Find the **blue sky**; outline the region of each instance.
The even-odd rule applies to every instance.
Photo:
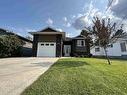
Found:
[[[91,23],[89,19],[90,19],[93,17],[91,16],[93,12],[97,12],[102,14],[105,10],[108,3],[108,0],[0,0],[0,28],[3,28],[14,31],[15,32],[24,36],[28,35],[28,32],[33,31],[37,31],[42,29],[48,26],[51,26],[59,30],[62,30],[66,32],[68,36],[74,36],[80,33],[80,25],[83,19],[85,22],[87,26],[87,22],[90,23]],[[85,17],[87,14],[87,18]]]

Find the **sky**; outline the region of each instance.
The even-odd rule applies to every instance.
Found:
[[[44,28],[49,26],[58,30],[66,32],[67,36],[72,37],[78,35],[84,27],[85,26],[90,26],[92,22],[92,18],[97,15],[98,16],[103,17],[101,18],[109,17],[115,21],[120,21],[124,18],[125,20],[121,22],[127,23],[126,22],[126,18],[127,10],[125,10],[126,8],[127,0],[113,0],[113,2],[109,8],[107,10],[107,7],[109,3],[110,0],[0,0],[0,28],[3,28],[14,32],[20,35],[24,36],[28,36],[29,34],[28,32],[38,31],[44,29]]]

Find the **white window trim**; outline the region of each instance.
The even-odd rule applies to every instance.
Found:
[[[77,40],[77,46],[85,46],[85,40],[81,40]],[[82,41],[84,42],[84,45],[82,45]]]

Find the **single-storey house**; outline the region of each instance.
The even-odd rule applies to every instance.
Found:
[[[108,48],[107,49],[107,53],[110,57],[117,58],[126,58],[127,60],[127,36],[126,36],[122,38],[118,38],[118,40],[114,43],[110,44]],[[92,47],[91,48],[91,54],[94,56],[104,56],[105,54],[104,49],[102,47],[98,46],[94,46]]]
[[[90,46],[87,40],[88,39],[81,35],[75,36],[77,37],[70,38],[66,37],[66,33],[65,32],[61,32],[50,27],[48,27],[40,31],[36,32],[31,32],[29,33],[33,35],[33,56],[36,57],[58,57],[67,56],[65,57],[74,56],[89,56],[90,54]]]

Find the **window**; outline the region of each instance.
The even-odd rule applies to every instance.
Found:
[[[82,39],[81,44],[81,46],[84,46],[84,41]]]
[[[126,52],[127,51],[126,48],[126,43],[124,42],[125,43],[120,43],[121,49],[122,52]]]
[[[100,50],[99,46],[98,48],[95,48],[95,52],[99,52]]]
[[[110,47],[113,48],[113,44],[111,44]]]
[[[77,46],[85,46],[85,40],[77,40]]]
[[[41,44],[41,46],[44,46],[44,44]]]
[[[50,44],[50,46],[54,46],[54,44]]]
[[[49,44],[46,44],[46,46],[49,46]]]

